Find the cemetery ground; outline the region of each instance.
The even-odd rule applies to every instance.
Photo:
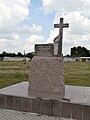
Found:
[[[30,62],[26,62],[24,61],[22,62],[0,62],[0,88],[1,88],[12,85],[13,84],[18,83],[24,81],[28,81],[29,77],[29,72]],[[64,74],[65,84],[68,85],[83,86],[89,86],[90,88],[90,63],[88,62],[68,62],[64,63]]]

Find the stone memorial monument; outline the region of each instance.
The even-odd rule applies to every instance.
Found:
[[[63,28],[69,26],[68,24],[64,24],[63,22],[63,18],[60,18],[60,24],[54,24],[55,29],[56,28],[59,28],[59,35],[54,39],[54,43],[52,44],[36,44],[35,47],[35,56],[32,60],[30,64],[30,68],[29,81],[28,94],[33,97],[38,97],[52,99],[60,100],[64,98],[65,93],[64,76],[64,69],[62,51],[62,44]]]

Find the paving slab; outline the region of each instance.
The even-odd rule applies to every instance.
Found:
[[[40,115],[35,113],[25,112],[20,112],[12,110],[2,109],[0,109],[0,120],[74,120],[76,119],[62,118],[52,116],[42,115]]]
[[[15,84],[4,88],[0,89],[0,94],[3,94],[17,96],[21,96],[28,97],[28,87],[29,83],[27,82],[20,82],[22,83]]]
[[[70,102],[73,103],[87,104],[90,105],[90,87],[78,86],[74,86],[66,85],[65,88],[65,97],[70,99]]]

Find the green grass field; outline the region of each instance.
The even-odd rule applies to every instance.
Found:
[[[29,76],[29,72],[30,62],[0,62],[0,88],[1,88],[17,83],[24,81],[28,81]],[[72,85],[86,86],[90,86],[90,63],[82,62],[66,62],[68,63],[64,63],[64,72],[65,84]]]
[[[29,68],[30,62],[0,62],[0,88],[4,87],[17,83],[24,81],[27,81],[29,76]]]
[[[66,62],[68,63],[64,63],[64,72],[65,84],[71,85],[86,86],[90,86],[90,63],[88,62]]]

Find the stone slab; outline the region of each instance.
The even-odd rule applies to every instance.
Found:
[[[83,116],[83,120],[89,120],[90,118],[90,106],[85,106],[84,109]]]
[[[40,99],[36,98],[35,100],[35,98],[31,98],[32,102],[31,104],[32,108],[31,108],[33,113],[37,113],[40,114]]]
[[[64,76],[63,59],[59,57],[39,57],[37,56],[33,58],[30,65],[30,69],[29,80],[30,84],[29,85],[29,90],[28,88],[30,96],[35,97],[39,97],[59,100],[63,98],[64,98],[65,93]]]
[[[31,112],[32,110],[32,99],[30,99],[26,97],[22,97],[21,102],[21,111],[27,112]]]
[[[13,104],[13,96],[12,95],[10,96],[5,95],[4,100],[4,105],[6,109],[14,109],[12,108]]]
[[[51,106],[52,110],[51,108],[51,114],[52,116],[56,116],[61,117],[61,111],[62,107],[61,109],[62,105],[62,102],[61,102],[57,100],[51,100]]]
[[[72,109],[72,118],[74,119],[75,118],[77,120],[83,120],[84,107],[85,106],[83,106],[79,104],[73,104]]]
[[[71,117],[72,109],[72,104],[68,103],[62,103],[61,106],[62,108],[61,113],[61,117],[65,116],[67,118],[71,118],[72,116]]]
[[[22,101],[21,97],[16,97],[18,96],[14,97],[13,98],[13,107],[12,105],[13,110],[20,111],[21,111],[21,99]]]
[[[46,115],[50,115],[51,116],[50,110],[51,112],[51,101],[46,99],[42,99],[41,102],[40,106],[41,104],[40,108],[41,106],[41,110],[40,114],[44,114],[45,112]]]
[[[0,95],[0,108],[4,108],[4,96],[2,95]]]
[[[22,83],[15,84],[4,88],[0,89],[0,94],[9,95],[17,96],[28,97],[28,90],[29,82],[20,82]],[[0,95],[0,97],[1,97],[1,96]],[[2,99],[3,101],[3,98]],[[1,100],[1,99],[0,98],[0,100]]]

